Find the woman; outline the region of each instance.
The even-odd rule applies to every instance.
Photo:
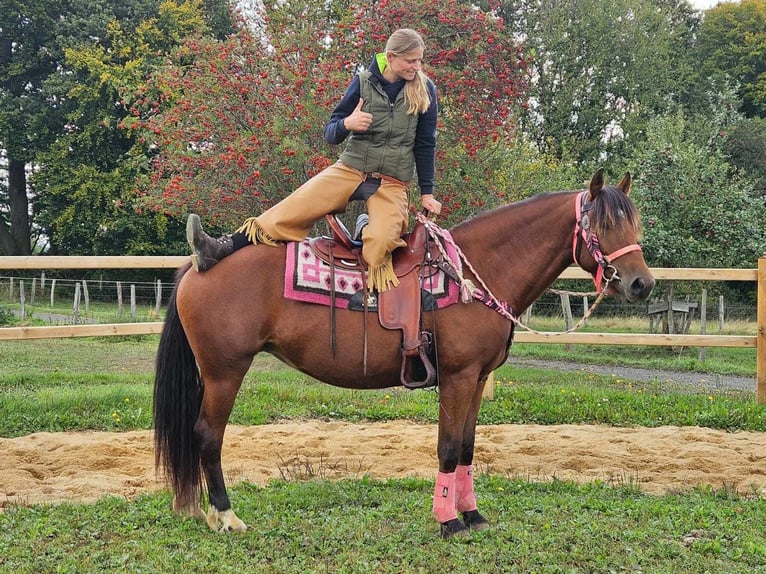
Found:
[[[433,197],[437,114],[438,108],[435,85],[421,70],[425,45],[420,35],[412,29],[399,29],[389,37],[384,52],[377,54],[368,69],[359,72],[352,81],[325,128],[325,140],[331,144],[348,143],[338,161],[312,178],[283,200],[259,216],[248,218],[234,235],[215,240],[203,232],[198,216],[191,214],[187,222],[187,239],[192,249],[192,263],[198,271],[204,271],[235,250],[251,243],[275,245],[282,241],[301,241],[307,236],[316,220],[325,215],[344,211],[351,195],[364,182],[380,186],[367,200],[368,223],[362,231],[362,254],[369,267],[369,287],[380,292],[398,285],[391,261],[391,251],[404,244],[401,236],[408,228],[408,185],[416,170],[422,207],[437,215],[442,205]]]

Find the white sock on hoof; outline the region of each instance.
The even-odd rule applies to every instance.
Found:
[[[222,511],[218,511],[215,507],[211,505],[206,516],[206,520],[209,527],[213,530],[219,532],[226,532],[230,531],[245,532],[247,529],[247,525],[238,518],[232,509]]]

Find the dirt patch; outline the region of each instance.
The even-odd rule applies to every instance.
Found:
[[[475,462],[478,472],[536,480],[564,479],[582,483],[596,480],[639,485],[644,492],[655,494],[686,490],[698,485],[726,486],[747,493],[756,492],[766,497],[766,433],[744,432],[730,433],[697,427],[623,428],[587,425],[491,425],[477,428]],[[437,470],[435,426],[402,421],[357,424],[311,420],[247,427],[228,427],[223,454],[224,471],[230,484],[245,480],[262,485],[275,478],[333,478],[370,476],[377,479],[409,477],[433,478]],[[151,431],[120,433],[88,432],[60,433],[38,433],[18,438],[0,440],[0,507],[16,504],[53,503],[64,501],[93,501],[105,495],[132,497],[164,487],[155,475]]]

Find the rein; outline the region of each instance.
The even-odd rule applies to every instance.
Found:
[[[416,218],[437,241],[435,241],[444,261],[448,261],[454,273],[454,279],[460,283],[461,302],[468,303],[475,298],[518,326],[532,333],[554,335],[568,333],[576,330],[586,322],[606,295],[611,281],[619,278],[616,268],[610,263],[625,254],[636,250],[641,251],[639,244],[631,244],[621,248],[609,255],[610,259],[601,252],[598,236],[590,228],[590,220],[588,214],[591,208],[591,203],[587,201],[587,191],[578,193],[575,202],[576,221],[573,239],[573,260],[579,265],[577,254],[583,242],[598,265],[598,270],[592,273],[598,296],[577,324],[566,331],[558,332],[543,332],[535,330],[522,323],[514,314],[507,303],[498,299],[491,291],[452,238],[451,234],[430,220],[423,214],[417,213]],[[483,289],[477,288],[470,279],[463,277],[461,260],[471,272]],[[445,243],[451,244],[457,255],[457,260],[453,260],[444,247]],[[607,270],[611,270],[610,275],[605,275]]]

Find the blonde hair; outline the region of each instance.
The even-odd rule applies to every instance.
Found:
[[[428,78],[422,71],[418,71],[414,79],[405,83],[404,92],[404,97],[408,105],[408,114],[426,113],[431,103],[427,85]],[[396,56],[403,56],[418,48],[425,49],[425,44],[422,38],[415,30],[404,28],[392,33],[386,44],[385,51]]]

